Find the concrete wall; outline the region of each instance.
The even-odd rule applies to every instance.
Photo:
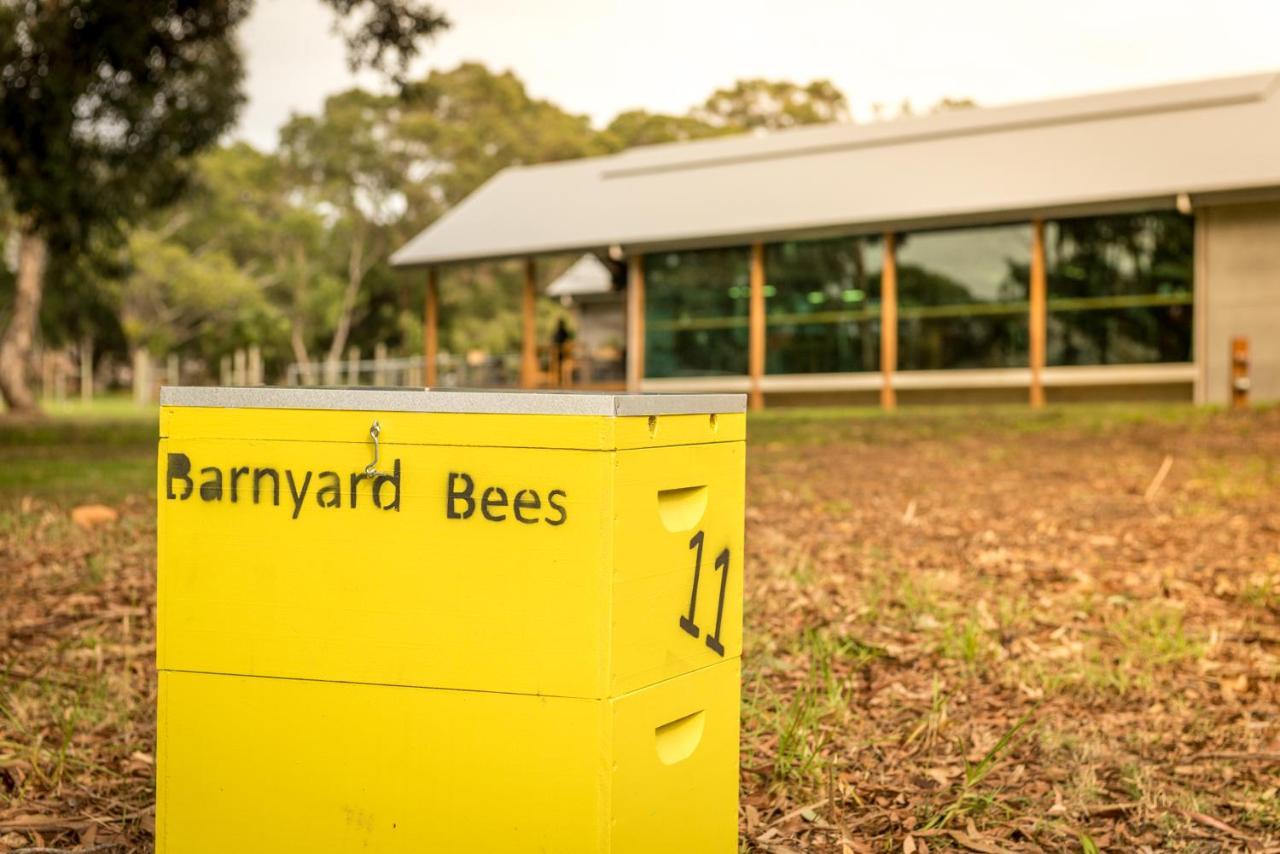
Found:
[[[1227,404],[1230,396],[1230,342],[1235,335],[1248,337],[1250,349],[1251,400],[1280,400],[1280,202],[1206,206],[1197,210],[1197,319],[1196,342],[1200,379],[1197,401]]]

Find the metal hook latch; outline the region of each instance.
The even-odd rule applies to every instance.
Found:
[[[389,473],[378,471],[379,453],[379,446],[380,424],[376,419],[372,424],[369,431],[373,444],[373,460],[365,467],[364,474],[366,478],[372,478],[380,476],[390,476]]]

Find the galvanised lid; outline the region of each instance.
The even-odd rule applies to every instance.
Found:
[[[746,408],[746,395],[733,393],[631,393],[556,391],[407,388],[313,387],[165,387],[160,390],[160,406],[233,408],[479,414],[574,415],[597,416],[634,416],[744,413]]]

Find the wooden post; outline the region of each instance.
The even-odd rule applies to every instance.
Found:
[[[359,348],[353,345],[348,350],[346,370],[346,385],[354,387],[359,385],[360,353]]]
[[[896,396],[893,384],[893,377],[898,358],[898,334],[896,244],[896,233],[885,233],[884,238],[881,290],[880,359],[881,363],[882,383],[880,398],[882,409],[893,410],[896,406]]]
[[[134,400],[137,405],[145,405],[149,403],[151,398],[151,362],[149,352],[144,349],[140,348],[134,351],[133,362],[133,392]]]
[[[233,365],[234,385],[242,387],[248,385],[247,372],[247,358],[245,349],[235,349],[233,356]],[[308,384],[314,384],[309,381]]]
[[[248,349],[247,360],[248,384],[254,386],[262,386],[264,383],[264,370],[261,350],[258,344],[251,344]]]
[[[81,402],[86,405],[92,402],[94,389],[93,352],[93,338],[89,335],[84,335],[81,340],[79,351],[80,369],[79,373]]]
[[[438,311],[438,272],[436,267],[429,267],[427,273],[427,278],[424,311],[424,360],[423,369],[426,387],[435,387],[438,383],[437,369],[438,349]]]
[[[527,389],[536,387],[538,370],[537,359],[536,318],[536,266],[534,258],[528,257],[525,262],[522,308],[522,342],[520,380],[521,387]]]
[[[233,384],[232,362],[231,357],[225,355],[221,357],[220,364],[219,379],[220,385],[225,387]]]
[[[385,386],[387,383],[386,371],[387,351],[386,345],[379,341],[375,346],[374,354],[373,385],[377,387]]]
[[[1044,407],[1045,397],[1042,375],[1046,360],[1047,284],[1044,239],[1044,221],[1036,218],[1032,224],[1032,245],[1029,290],[1029,323],[1031,379],[1029,401],[1033,408]]]
[[[644,255],[637,254],[628,258],[628,274],[626,320],[627,335],[626,350],[627,355],[626,370],[626,386],[628,391],[635,392],[640,391],[645,375],[645,298]]]
[[[46,400],[50,399],[53,395],[54,358],[48,349],[42,347],[40,358],[41,370],[41,386],[42,398]]]
[[[172,386],[180,385],[181,367],[180,356],[176,353],[171,352],[166,357],[165,380],[165,384]]]
[[[69,362],[69,356],[65,349],[59,352],[55,367],[55,399],[60,403],[64,402],[66,398],[67,375]]]
[[[765,282],[764,248],[762,242],[752,243],[749,277],[748,358],[749,384],[749,406],[752,411],[763,410],[764,402],[761,386],[761,379],[764,373],[766,325],[764,288]]]
[[[1250,386],[1249,371],[1249,343],[1246,337],[1234,337],[1231,341],[1231,404],[1233,409],[1243,409],[1248,407]]]

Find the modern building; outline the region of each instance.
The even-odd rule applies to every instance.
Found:
[[[970,399],[1162,398],[1222,403],[1230,396],[1232,339],[1248,339],[1253,397],[1280,399],[1280,74],[1255,75],[858,125],[833,125],[639,148],[616,155],[505,170],[394,254],[396,266],[429,269],[428,326],[434,325],[435,269],[443,265],[525,257],[526,362],[531,362],[537,255],[590,252],[609,265],[625,265],[627,387],[646,390],[737,390],[750,392],[753,404]]]
[[[574,321],[574,336],[569,348],[570,363],[562,373],[573,387],[600,389],[625,387],[625,366],[626,310],[624,293],[625,281],[616,265],[607,264],[591,253],[585,253],[555,279],[542,291],[546,296],[556,299],[571,313]]]

